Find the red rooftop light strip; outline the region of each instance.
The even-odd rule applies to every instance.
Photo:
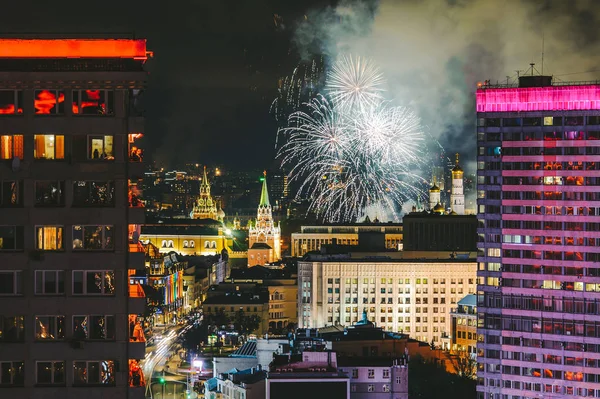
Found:
[[[146,39],[137,39],[133,40],[129,39],[0,39],[0,58],[128,58],[146,60],[149,54],[146,50]]]
[[[539,111],[600,110],[600,85],[583,85],[581,86],[551,86],[545,87],[523,88],[478,89],[476,94],[477,106],[477,112],[516,112]]]

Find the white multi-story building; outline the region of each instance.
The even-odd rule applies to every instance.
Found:
[[[419,252],[420,258],[407,259],[400,257],[403,253],[361,254],[361,258],[354,258],[349,255],[314,255],[298,263],[298,320],[300,328],[315,328],[330,325],[351,325],[358,321],[366,309],[369,320],[389,331],[403,332],[420,341],[431,342],[441,345],[441,338],[451,331],[449,312],[465,294],[475,293],[477,268],[474,254],[450,258],[450,254],[444,259],[425,259],[424,252]],[[391,257],[398,254],[396,259]]]

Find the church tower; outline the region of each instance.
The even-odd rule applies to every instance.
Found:
[[[436,205],[441,202],[441,191],[437,184],[436,180],[436,176],[434,174],[433,179],[433,184],[431,188],[430,186],[429,193],[429,211],[433,211]]]
[[[451,207],[452,211],[459,215],[465,215],[465,203],[463,187],[463,177],[464,173],[462,169],[459,164],[459,155],[457,152],[456,157],[456,163],[452,171],[452,178],[451,199],[450,197]]]
[[[217,209],[216,203],[212,199],[210,191],[210,185],[208,180],[205,165],[204,169],[203,176],[200,186],[200,192],[192,211],[192,219],[211,219],[223,222],[224,212],[220,213]]]
[[[266,172],[265,170],[261,193],[257,214],[256,222],[250,227],[248,237],[249,241],[248,262],[248,266],[262,265],[276,261],[281,258],[280,242],[281,236],[281,231],[279,226],[275,226],[272,215],[272,208],[269,199],[267,185]]]

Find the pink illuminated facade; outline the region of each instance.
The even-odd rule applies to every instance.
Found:
[[[600,85],[541,86],[539,77],[522,78],[519,88],[500,88],[485,86],[477,90],[478,190],[478,277],[478,399],[506,399],[584,397],[600,397]]]

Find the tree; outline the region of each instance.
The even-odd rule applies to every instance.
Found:
[[[435,360],[431,361],[426,360],[419,355],[411,357],[409,364],[409,398],[446,399],[467,399],[476,397],[476,388],[474,380],[453,374],[446,371],[444,366]]]
[[[252,314],[247,316],[243,309],[241,309],[236,312],[231,321],[234,326],[235,331],[236,331],[241,335],[247,335],[247,334],[257,330],[260,326],[261,320],[260,316]]]
[[[226,326],[230,324],[230,318],[227,316],[222,308],[219,308],[213,313],[205,315],[205,322],[212,325],[216,327],[217,330]]]
[[[477,366],[476,358],[465,350],[461,350],[452,356],[452,363],[456,372],[458,376],[467,378],[471,379],[475,379],[476,376]]]

